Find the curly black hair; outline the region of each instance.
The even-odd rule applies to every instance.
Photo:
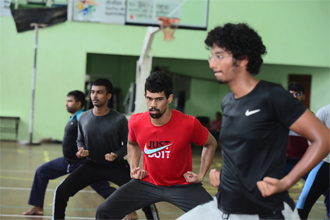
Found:
[[[231,54],[235,60],[241,60],[247,57],[249,61],[247,67],[247,71],[254,75],[259,74],[260,67],[263,62],[261,56],[267,53],[266,48],[263,43],[261,37],[257,33],[257,32],[244,23],[235,24],[227,23],[223,27],[219,26],[210,31],[205,41],[206,47],[207,49],[211,49],[214,44],[220,48],[224,48],[227,52]]]
[[[164,91],[167,99],[169,98],[169,97],[173,92],[173,82],[171,78],[165,72],[161,71],[157,71],[153,73],[146,79],[145,86],[145,92],[146,94],[147,90],[152,93],[160,93]]]

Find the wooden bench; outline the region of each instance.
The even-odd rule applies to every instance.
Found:
[[[0,116],[0,133],[15,133],[15,139],[2,139],[0,136],[0,140],[13,141],[17,141],[18,137],[18,132],[20,117],[8,117]],[[10,126],[11,125],[13,126]]]

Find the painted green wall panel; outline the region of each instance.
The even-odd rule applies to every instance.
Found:
[[[186,102],[185,111],[186,114],[197,116],[207,116],[214,120],[215,116],[215,111],[220,111],[221,109],[220,103],[218,98],[219,96],[219,86],[216,82],[195,80],[193,79],[191,83],[191,98]]]
[[[87,73],[93,75],[97,74],[97,77],[93,77],[93,80],[97,78],[104,77],[101,75],[107,75],[111,76],[111,80],[114,88],[121,88],[121,98],[123,102],[128,91],[130,86],[130,82],[135,82],[135,78],[136,62],[139,58],[136,56],[120,56],[116,55],[94,54],[87,54]],[[121,102],[120,107],[120,111],[122,112],[125,110]]]
[[[222,25],[228,22],[234,23],[241,22],[246,22],[258,32],[267,48],[268,53],[265,58],[265,63],[310,66],[329,67],[329,23],[330,19],[329,15],[330,1],[226,1],[210,0],[210,12],[208,29],[212,29],[215,25]]]

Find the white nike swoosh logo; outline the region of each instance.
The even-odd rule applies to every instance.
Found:
[[[260,109],[257,109],[255,110],[250,111],[248,109],[245,113],[246,116],[249,116],[256,113],[260,111]]]
[[[147,154],[151,154],[161,150],[165,148],[170,146],[171,145],[173,144],[170,144],[159,148],[150,150],[149,148],[148,150],[145,144],[144,153]]]

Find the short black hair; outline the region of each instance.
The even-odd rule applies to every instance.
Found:
[[[297,82],[290,82],[288,86],[288,91],[303,92],[301,93],[305,94],[305,89],[303,85],[301,83]]]
[[[164,91],[165,93],[166,98],[168,99],[169,97],[173,92],[173,82],[170,76],[168,76],[165,72],[161,71],[157,71],[153,73],[146,79],[145,86],[145,93],[147,93],[147,89],[149,92],[156,93],[160,93]]]
[[[248,58],[247,71],[254,75],[258,74],[260,70],[263,60],[261,56],[267,53],[266,48],[262,41],[261,37],[257,33],[257,32],[244,23],[233,24],[231,23],[226,23],[223,27],[219,26],[215,28],[209,32],[205,42],[207,49],[211,49],[214,44],[221,48],[224,48],[227,52],[231,54],[235,60],[242,60],[246,57]]]
[[[82,91],[76,90],[72,91],[71,91],[67,94],[67,98],[69,96],[73,96],[76,102],[81,102],[81,107],[82,109],[85,105],[85,95]]]
[[[113,87],[112,84],[109,80],[102,78],[100,78],[96,80],[92,83],[92,86],[105,86],[107,93],[107,94],[111,93],[112,95],[112,91]]]

